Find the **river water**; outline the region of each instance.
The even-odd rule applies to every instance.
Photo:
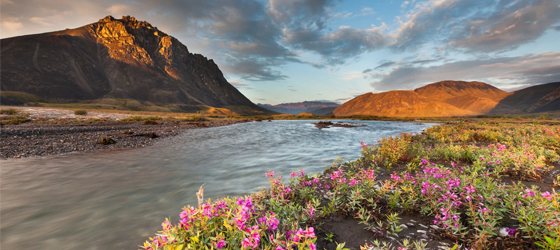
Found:
[[[338,157],[349,160],[360,158],[360,142],[371,144],[383,137],[397,135],[401,132],[419,132],[434,124],[370,121],[361,121],[366,127],[317,129],[308,121],[295,121],[252,122],[223,127],[189,130],[176,137],[162,141],[153,146],[147,148],[65,155],[1,161],[0,188],[1,249],[39,249],[43,250],[104,249],[136,249],[150,236],[161,229],[160,224],[166,217],[176,222],[182,207],[188,205],[196,205],[196,191],[204,182],[205,199],[248,194],[268,186],[265,171],[271,170],[286,176],[293,170],[304,169],[306,173],[319,173]]]

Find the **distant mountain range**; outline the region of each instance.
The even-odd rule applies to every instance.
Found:
[[[370,93],[361,95],[343,104],[334,110],[333,114],[337,116],[366,115],[397,117],[431,117],[454,116],[465,116],[487,114],[553,111],[560,110],[560,81],[531,87],[513,92],[506,92],[488,84],[480,82],[450,81],[440,81],[411,91],[392,91],[374,94]]]
[[[124,100],[125,107],[128,99],[146,106],[165,106],[177,111],[194,111],[207,109],[211,107],[231,110],[243,114],[256,114],[269,112],[255,105],[227,81],[216,64],[202,55],[190,53],[185,45],[145,21],[138,21],[134,17],[124,16],[121,20],[108,16],[95,23],[74,29],[2,39],[1,44],[1,78],[2,104],[21,104],[27,100],[37,100],[60,103],[108,100]]]
[[[284,103],[276,105],[262,104],[258,103],[257,105],[262,108],[281,113],[297,115],[301,113],[310,113],[314,115],[330,115],[334,109],[341,105],[335,102],[323,101],[303,101],[305,102],[288,103]]]

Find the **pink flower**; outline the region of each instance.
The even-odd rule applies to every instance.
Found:
[[[252,246],[252,244],[248,238],[245,238],[242,242],[242,247],[245,248],[249,248],[247,247]]]
[[[314,238],[315,236],[314,232],[314,228],[313,227],[309,227],[308,230],[307,228],[305,232],[304,230],[304,233],[305,237],[310,238]]]
[[[219,249],[221,249],[226,246],[226,242],[225,244],[224,239],[222,239],[217,243],[216,247]]]
[[[521,197],[525,198],[529,196],[535,196],[535,194],[532,190],[528,189],[524,190],[526,191],[526,194]]]
[[[274,175],[274,171],[270,171],[266,173],[265,176],[268,177],[273,177]]]
[[[547,191],[547,192],[541,194],[541,196],[549,200],[550,202],[551,200],[553,195],[551,194]]]
[[[310,242],[310,245],[309,246],[311,250],[316,250],[316,247],[314,243]]]

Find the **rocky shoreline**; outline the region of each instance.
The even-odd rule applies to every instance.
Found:
[[[90,152],[99,150],[133,148],[143,147],[152,145],[158,140],[171,137],[180,134],[183,130],[231,125],[246,122],[250,120],[211,120],[202,122],[188,122],[166,121],[152,125],[145,125],[141,122],[135,122],[127,123],[112,121],[88,123],[71,123],[59,124],[37,123],[28,123],[17,125],[2,125],[0,139],[0,159],[17,158],[63,154],[77,152]],[[113,140],[112,143],[107,143],[109,138]],[[100,143],[105,138],[105,144]]]

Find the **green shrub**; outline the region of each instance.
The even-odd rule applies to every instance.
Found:
[[[78,110],[74,110],[74,114],[77,115],[79,115],[84,116],[88,114],[89,113],[85,110],[81,110],[82,109]]]
[[[3,119],[1,122],[2,125],[13,124],[11,125],[16,125],[28,122],[30,121],[29,117],[31,117],[29,113],[10,108],[11,109],[4,109],[0,111],[1,114],[6,114],[10,116],[6,119]]]
[[[7,109],[0,109],[0,114],[11,115],[16,115],[19,111],[13,108],[9,108]]]
[[[98,141],[97,144],[107,145],[114,144],[117,142],[113,139],[109,137],[104,137]]]

